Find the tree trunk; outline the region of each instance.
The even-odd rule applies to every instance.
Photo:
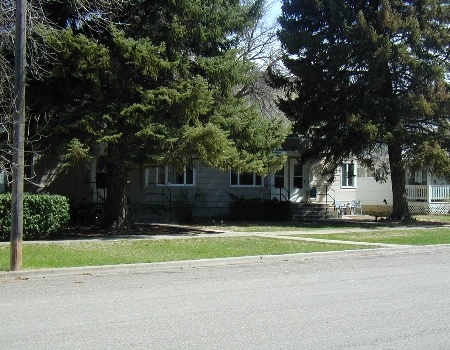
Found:
[[[391,216],[391,218],[395,220],[399,220],[407,218],[407,208],[405,186],[405,170],[404,163],[402,157],[402,150],[401,146],[399,142],[393,141],[388,146],[389,159],[391,175],[392,188],[393,200],[393,210]]]
[[[105,215],[102,223],[102,227],[110,229],[119,230],[126,228],[130,225],[127,219],[127,178],[128,172],[121,164],[107,162],[107,169],[108,178],[107,183],[107,196],[105,206]]]
[[[402,150],[402,145],[404,130],[399,117],[404,112],[398,109],[398,105],[396,102],[396,97],[392,87],[394,82],[387,62],[384,66],[384,77],[382,87],[382,96],[385,101],[383,112],[386,116],[386,126],[390,135],[388,139],[388,151],[391,177],[393,201],[392,202],[393,210],[390,218],[394,220],[401,220],[407,218],[407,208],[405,182],[405,169]]]

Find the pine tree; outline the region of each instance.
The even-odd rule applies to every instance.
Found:
[[[289,73],[273,75],[273,84],[286,90],[288,98],[280,102],[280,107],[294,122],[295,132],[308,138],[312,147],[305,154],[314,157],[325,157],[332,170],[347,157],[357,156],[369,167],[375,167],[374,158],[387,150],[393,194],[393,218],[404,218],[407,214],[405,195],[405,166],[413,161],[426,165],[437,174],[449,175],[448,145],[449,109],[449,87],[446,80],[448,69],[447,59],[450,41],[450,16],[448,2],[437,0],[393,1],[320,0],[316,1],[298,0],[284,0],[280,20],[281,29],[279,35],[285,54],[284,63]]]
[[[65,146],[68,160],[88,156],[97,143],[108,143],[106,162],[108,177],[105,226],[121,226],[120,218],[125,217],[127,175],[129,171],[144,166],[151,167],[173,163],[180,168],[198,162],[214,167],[265,174],[282,166],[284,158],[273,153],[281,144],[289,132],[289,127],[279,119],[268,120],[262,117],[255,107],[234,96],[233,88],[248,79],[252,64],[239,59],[237,51],[232,49],[236,34],[247,29],[259,16],[260,0],[244,6],[237,0],[181,1],[153,0],[126,3],[115,22],[119,24],[93,30],[89,25],[71,21],[65,29],[49,31],[46,44],[55,49],[55,60],[49,67],[53,76],[30,84],[30,104],[38,114],[49,113],[48,138],[59,153]]]

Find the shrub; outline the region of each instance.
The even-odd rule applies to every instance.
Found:
[[[33,240],[48,239],[55,236],[69,220],[69,202],[67,198],[59,195],[41,194],[24,194],[23,215],[23,240]],[[0,194],[0,240],[5,241],[9,239],[11,227],[11,193]]]
[[[291,214],[289,202],[281,202],[275,199],[270,200],[268,199],[239,197],[230,193],[230,195],[233,200],[230,205],[229,212],[229,216],[231,220],[269,221],[281,221],[291,219]]]
[[[205,192],[201,189],[197,187],[192,188],[182,188],[180,189],[174,202],[175,206],[175,215],[179,220],[188,222],[192,220],[194,210],[199,207],[200,204],[204,205],[207,196]]]

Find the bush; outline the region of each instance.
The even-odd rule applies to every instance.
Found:
[[[55,236],[69,220],[69,202],[67,198],[59,195],[41,194],[24,194],[23,215],[23,240],[33,240],[48,239]],[[0,240],[5,241],[9,240],[11,227],[11,193],[0,194]]]
[[[200,204],[205,205],[207,194],[197,187],[192,188],[181,188],[177,194],[177,196],[174,202],[175,206],[175,216],[180,220],[186,222],[192,221],[193,217],[194,210],[199,207]]]
[[[239,197],[232,194],[229,194],[234,201],[230,204],[229,213],[230,220],[268,221],[280,221],[289,220],[291,216],[290,206],[289,202],[281,202],[275,199],[269,200],[270,199],[251,198]]]

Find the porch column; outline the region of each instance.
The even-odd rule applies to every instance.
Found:
[[[431,195],[432,191],[431,184],[431,176],[429,172],[427,170],[427,203],[431,203]]]

